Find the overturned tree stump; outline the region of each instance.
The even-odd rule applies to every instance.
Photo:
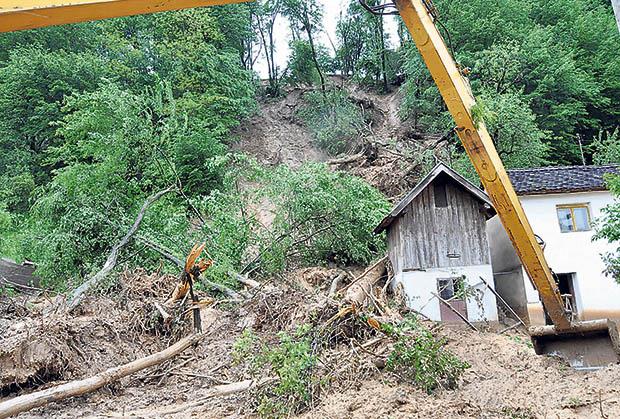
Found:
[[[50,403],[89,393],[129,375],[141,370],[161,363],[178,355],[189,347],[199,342],[205,336],[201,334],[194,334],[181,340],[164,350],[121,366],[114,367],[88,378],[67,383],[29,394],[16,397],[0,403],[0,419],[6,418]]]
[[[362,307],[372,291],[373,285],[379,281],[383,276],[386,266],[386,256],[375,263],[346,287],[339,291],[344,293],[344,300],[350,303],[354,304],[358,307]]]

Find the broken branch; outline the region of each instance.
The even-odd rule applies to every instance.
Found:
[[[138,229],[147,210],[151,205],[164,195],[174,189],[172,186],[164,190],[160,191],[146,199],[133,224],[129,230],[119,242],[113,246],[107,259],[102,269],[72,292],[67,303],[67,309],[69,312],[75,309],[84,299],[87,293],[102,282],[116,265],[118,257],[119,250],[126,245]]]

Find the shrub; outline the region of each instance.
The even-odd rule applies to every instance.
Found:
[[[461,361],[453,354],[445,348],[445,340],[436,338],[426,329],[422,327],[414,319],[410,318],[398,326],[386,332],[396,339],[393,350],[389,355],[386,365],[387,369],[394,372],[402,379],[413,383],[430,393],[439,387],[451,389],[456,388],[459,379],[462,374],[469,366],[466,362]]]
[[[295,257],[304,264],[323,264],[330,261],[342,264],[367,264],[385,250],[384,236],[373,234],[373,229],[389,210],[390,205],[383,195],[361,179],[342,172],[331,171],[325,164],[308,164],[295,171],[282,166],[266,174],[264,180],[267,185],[264,194],[275,204],[276,210],[271,235],[276,239],[263,241],[263,267],[268,271],[280,270]]]
[[[264,342],[247,329],[243,333],[233,346],[233,360],[237,363],[244,361],[253,376],[259,371],[268,368],[277,379],[276,383],[261,389],[257,395],[258,405],[257,409],[260,416],[272,418],[277,417],[288,417],[305,409],[311,400],[312,389],[317,379],[311,375],[318,359],[312,352],[312,337],[310,325],[299,326],[292,335],[285,332],[278,333],[278,344]]]
[[[604,239],[616,247],[615,250],[602,254],[603,260],[606,266],[605,270],[605,274],[615,279],[615,281],[620,284],[620,175],[608,175],[606,178],[607,183],[614,198],[614,202],[608,205],[602,209],[602,216],[595,221],[595,226],[596,232],[592,240]]]
[[[318,145],[329,153],[334,155],[345,152],[354,145],[357,138],[364,133],[366,129],[365,120],[360,108],[349,99],[346,93],[340,90],[331,90],[323,94],[319,92],[310,92],[304,96],[306,103],[300,110],[298,114],[309,128]]]

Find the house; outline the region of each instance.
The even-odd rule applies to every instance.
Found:
[[[612,246],[604,240],[593,241],[593,221],[601,216],[601,209],[614,201],[603,180],[606,173],[620,173],[620,166],[611,165],[607,166],[586,166],[552,167],[512,170],[508,173],[527,217],[539,242],[543,246],[545,258],[554,273],[567,308],[571,311],[575,319],[582,320],[609,318],[620,320],[620,286],[604,274],[604,265],[601,254],[612,251]],[[522,319],[532,325],[543,325],[547,323],[539,297],[521,264],[507,235],[498,218],[494,217],[487,224],[496,289]]]
[[[492,285],[493,275],[489,245],[486,234],[486,221],[495,214],[488,197],[485,193],[444,164],[438,164],[423,180],[400,201],[375,229],[375,234],[387,230],[388,246],[388,255],[394,270],[394,286],[401,284],[409,307],[419,312],[432,320],[458,323],[463,321],[438,298],[449,301],[450,306],[471,322],[497,320],[496,298],[480,278]]]

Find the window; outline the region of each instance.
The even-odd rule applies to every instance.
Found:
[[[463,277],[458,277],[454,278],[437,279],[437,286],[440,297],[445,300],[450,300],[456,297],[458,300],[463,294],[464,286],[463,281]]]
[[[590,219],[589,208],[587,204],[573,204],[569,205],[557,205],[557,211],[558,219],[560,226],[561,232],[565,232],[586,231],[590,230]]]
[[[444,208],[448,207],[446,184],[444,183],[434,183],[434,192],[435,208]]]

